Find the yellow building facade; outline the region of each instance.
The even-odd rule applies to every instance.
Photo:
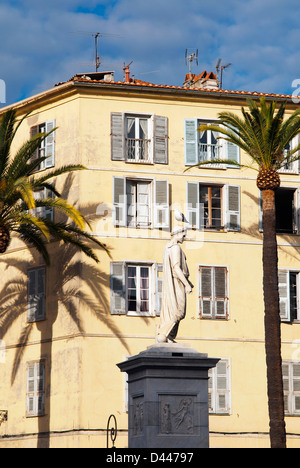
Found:
[[[46,92],[15,104],[19,118],[30,112],[17,133],[15,149],[35,131],[57,127],[52,139],[48,139],[40,150],[51,156],[41,171],[71,163],[83,164],[87,170],[56,179],[56,187],[85,214],[91,223],[94,236],[108,246],[112,257],[99,250],[100,263],[96,264],[72,249],[50,242],[51,265],[46,267],[41,256],[18,239],[13,239],[8,250],[1,258],[2,290],[0,300],[0,409],[8,412],[0,426],[0,447],[90,447],[106,447],[106,427],[109,416],[114,413],[118,424],[117,447],[127,447],[127,397],[126,380],[116,364],[154,344],[160,309],[163,249],[175,224],[185,224],[188,232],[184,247],[194,289],[188,300],[187,313],[179,328],[178,341],[221,361],[210,374],[210,447],[269,447],[262,281],[262,234],[260,230],[260,196],[256,184],[256,171],[228,165],[215,166],[212,159],[220,157],[248,163],[248,156],[210,132],[196,132],[200,123],[215,122],[220,111],[231,111],[240,115],[247,97],[258,98],[258,94],[161,86],[133,81],[125,83],[77,77]],[[289,447],[300,447],[300,274],[299,251],[300,168],[294,163],[283,170],[276,205],[278,213],[279,275],[282,322],[282,351],[286,405],[286,422]],[[287,116],[297,108],[291,97],[267,95],[267,99],[287,100]],[[200,160],[212,160],[208,167],[191,167]]]

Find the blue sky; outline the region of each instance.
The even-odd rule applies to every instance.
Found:
[[[224,73],[224,89],[292,94],[295,89],[292,85],[294,80],[300,80],[300,36],[299,21],[300,5],[299,0],[114,0],[53,0],[46,2],[39,0],[0,0],[0,78],[6,82],[6,103],[9,104],[50,88],[56,83],[67,80],[79,72],[94,71],[94,38],[87,33],[101,32],[104,36],[99,39],[99,53],[102,64],[100,69],[114,70],[116,79],[123,80],[123,64],[133,61],[130,72],[137,78],[159,84],[182,85],[187,69],[185,62],[185,49],[198,49],[198,67],[195,62],[192,69],[194,73],[215,70],[217,59],[222,57],[222,64],[233,63]]]

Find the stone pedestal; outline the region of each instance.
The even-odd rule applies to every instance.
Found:
[[[209,448],[208,410],[208,372],[210,368],[215,367],[219,359],[210,358],[206,355],[186,346],[178,344],[155,344],[124,362],[117,364],[122,372],[127,372],[128,376],[129,412],[128,416],[129,434],[129,448]]]

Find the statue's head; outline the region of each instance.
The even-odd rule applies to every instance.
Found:
[[[180,226],[178,225],[174,227],[171,233],[171,237],[178,242],[181,243],[183,242],[186,236],[186,229],[184,226]]]

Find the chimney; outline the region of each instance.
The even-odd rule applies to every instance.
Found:
[[[208,73],[205,71],[198,75],[198,76],[191,74],[193,75],[187,75],[185,81],[183,85],[185,88],[196,89],[217,89],[219,88],[218,81],[216,75],[212,72]]]

